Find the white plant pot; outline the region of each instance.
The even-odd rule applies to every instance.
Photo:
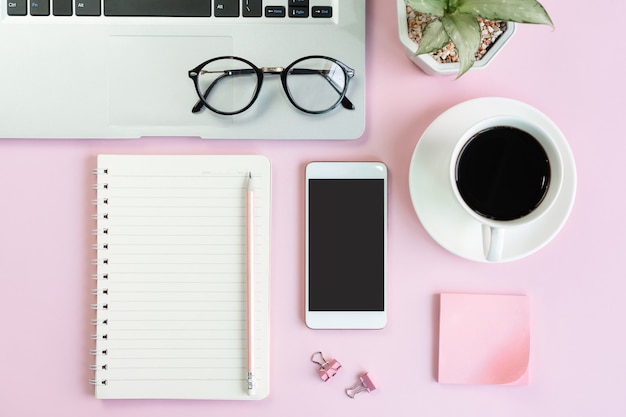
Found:
[[[410,38],[409,39],[405,0],[397,0],[397,8],[398,22],[399,38],[406,51],[408,58],[427,74],[432,75],[442,75],[457,74],[459,70],[459,63],[440,63],[428,54],[414,55],[418,45]],[[471,70],[485,68],[515,32],[515,22],[507,22],[507,28],[493,44],[482,58],[474,63]]]

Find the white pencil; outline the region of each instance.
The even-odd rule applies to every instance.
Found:
[[[247,384],[248,395],[252,396],[255,395],[255,387],[256,383],[255,374],[255,289],[254,258],[254,192],[252,175],[249,171],[247,190],[247,211],[246,215],[247,219],[247,322],[248,352],[248,361]]]

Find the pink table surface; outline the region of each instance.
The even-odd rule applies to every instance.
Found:
[[[623,262],[626,255],[624,141],[625,84],[622,74],[626,58],[621,47],[626,3],[618,0],[598,0],[588,17],[582,2],[543,1],[556,23],[556,30],[522,24],[508,45],[486,71],[469,73],[458,81],[426,76],[407,59],[398,40],[395,1],[368,1],[367,90],[367,129],[361,140],[342,142],[208,141],[189,138],[168,138],[114,141],[58,141],[0,140],[0,416],[240,416],[317,415],[386,416],[626,416],[626,276]],[[152,401],[98,401],[89,385],[91,296],[91,170],[97,153],[259,153],[270,157],[273,167],[271,396],[262,402]],[[446,251],[428,236],[412,208],[407,181],[410,157],[422,132],[440,112],[464,100],[484,96],[512,97],[539,108],[562,128],[575,155],[578,174],[578,193],[571,216],[559,235],[542,250],[524,259],[504,264],[484,264],[465,260]],[[383,331],[312,331],[303,323],[303,171],[309,160],[383,160],[389,167],[389,324]],[[531,302],[531,353],[528,386],[478,386],[445,385],[436,383],[437,332],[436,295],[442,292],[527,294]],[[309,355],[319,350],[343,363],[340,373],[326,384],[319,381]],[[342,392],[367,370],[379,389],[351,400]],[[593,34],[584,33],[592,25]]]

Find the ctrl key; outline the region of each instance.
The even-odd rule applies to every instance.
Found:
[[[26,16],[27,12],[27,0],[7,0],[7,14],[10,16]]]

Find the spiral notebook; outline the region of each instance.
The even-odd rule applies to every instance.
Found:
[[[94,304],[95,316],[93,380],[96,397],[102,399],[263,399],[269,394],[269,290],[271,175],[269,159],[255,155],[213,156],[209,155],[98,155],[96,178],[96,244]],[[254,179],[254,335],[253,352],[248,350],[247,315],[247,228],[246,194],[249,175]],[[247,389],[248,355],[255,355],[256,390],[251,396]]]

